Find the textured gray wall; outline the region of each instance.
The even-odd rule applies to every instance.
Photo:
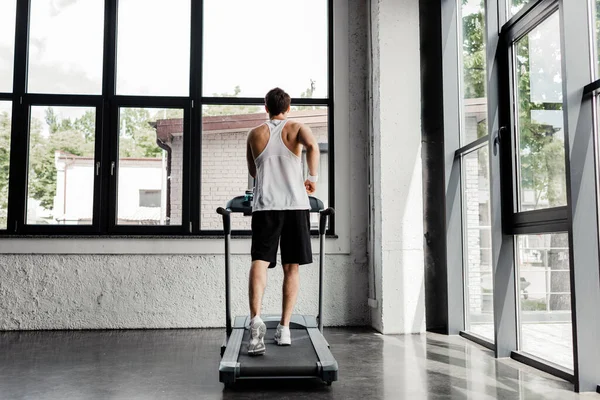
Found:
[[[0,330],[31,329],[175,328],[180,327],[224,327],[224,278],[223,261],[221,241],[159,239],[149,244],[144,240],[84,239],[17,239],[0,239]],[[335,92],[336,222],[338,238],[326,240],[330,254],[326,258],[324,321],[326,325],[368,325],[370,321],[367,305],[368,281],[366,248],[367,238],[367,208],[368,194],[366,169],[367,111],[365,102],[367,17],[365,0],[335,0],[335,63],[336,73]],[[301,268],[301,288],[295,312],[317,314],[318,259],[315,255],[315,263]],[[233,314],[247,314],[247,280],[250,255],[233,254],[232,258],[233,268]],[[262,313],[280,313],[281,267],[269,273],[269,283]],[[169,248],[171,242],[179,255],[159,254]],[[146,246],[152,254],[136,254],[141,246]],[[206,249],[205,254],[197,254],[199,249]],[[180,254],[187,248],[189,253]]]
[[[224,326],[224,272],[222,255],[204,256],[74,255],[2,255],[0,259],[0,274],[3,278],[0,283],[0,330],[30,329],[172,328]],[[326,325],[362,325],[366,323],[366,295],[365,272],[362,265],[353,264],[349,256],[326,256],[324,312]],[[234,315],[247,314],[247,287],[249,256],[232,256],[232,308]],[[300,313],[316,314],[318,290],[318,256],[314,264],[301,267],[301,289],[296,310]],[[282,271],[279,267],[271,271],[263,309],[264,313],[280,313]]]

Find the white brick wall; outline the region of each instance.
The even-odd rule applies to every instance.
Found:
[[[236,132],[204,133],[202,140],[202,177],[201,188],[202,192],[201,199],[201,229],[206,230],[222,230],[222,219],[216,212],[217,208],[226,204],[231,198],[242,195],[248,188],[248,174],[246,158],[246,145],[247,131],[234,131]],[[250,218],[235,213],[232,217],[232,229],[250,229]],[[327,143],[327,127],[311,127],[319,143]]]
[[[183,170],[183,136],[175,136],[171,143],[172,152],[171,157],[171,173],[170,177],[171,189],[171,225],[180,225],[182,220],[182,192],[183,184],[182,186]]]
[[[481,227],[489,225],[489,214],[482,215],[482,210],[489,206],[489,180],[486,176],[487,170],[481,170],[480,166],[485,167],[488,159],[483,149],[463,157],[462,167],[464,172],[463,193],[464,213],[466,232],[466,268],[467,292],[470,314],[479,314],[491,311],[488,304],[484,302],[483,292],[484,278],[491,267],[486,256],[488,252],[483,247],[487,246],[489,241],[482,243],[482,239],[489,234],[489,229]],[[465,129],[464,133],[465,143],[471,142],[477,139],[477,117],[467,116],[465,120]]]

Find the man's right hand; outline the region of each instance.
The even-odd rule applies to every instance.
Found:
[[[312,182],[308,180],[307,179],[304,183],[306,190],[309,195],[311,195],[315,192],[317,187],[317,183],[316,182]]]

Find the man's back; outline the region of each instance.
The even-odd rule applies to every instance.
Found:
[[[281,137],[286,147],[297,156],[301,158],[302,148],[303,146],[299,139],[301,129],[307,129],[301,123],[291,120],[287,120],[281,132]],[[254,160],[265,150],[270,138],[270,129],[267,123],[265,123],[251,130],[248,136],[248,142],[252,151],[252,155]]]
[[[303,125],[294,121],[276,118],[269,121],[251,131],[248,138],[248,145],[255,168],[255,174],[256,180],[254,198],[253,211],[276,210],[304,210],[309,208],[308,196],[305,189],[301,159],[302,144],[299,139]]]

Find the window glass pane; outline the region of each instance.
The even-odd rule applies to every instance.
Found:
[[[104,32],[104,0],[81,0],[61,1],[31,0],[30,35],[28,82],[28,91],[37,93],[100,94],[102,90],[103,46]]]
[[[516,70],[514,75],[518,85],[517,98],[517,118],[519,150],[518,159],[519,183],[519,211],[526,211],[566,205],[566,186],[562,100],[563,96],[562,91],[559,15],[556,13],[514,44],[516,56]]]
[[[519,12],[530,0],[508,0],[509,4],[509,18]]]
[[[7,229],[7,214],[8,192],[10,157],[11,125],[12,102],[0,101],[0,230]]]
[[[533,355],[567,368],[573,369],[573,352],[570,283],[570,270],[568,237],[566,233],[517,236],[518,250],[518,284],[520,319],[520,349]]]
[[[596,64],[595,75],[595,79],[598,79],[600,75],[600,15],[600,0],[595,0],[595,5],[592,9],[594,16],[593,20],[594,22],[594,28],[595,50]]]
[[[280,87],[285,90],[293,97],[327,97],[328,79],[328,0],[304,0],[300,1],[262,0],[257,1],[235,0],[204,0],[203,96],[227,96],[264,97],[267,92],[274,87]]]
[[[120,115],[118,178],[117,223],[121,225],[182,225],[183,145],[183,109],[120,108]]]
[[[223,230],[222,219],[215,210],[226,205],[227,201],[235,197],[244,195],[245,191],[253,188],[253,179],[249,177],[246,158],[246,140],[249,131],[265,122],[268,118],[263,106],[212,105],[203,107],[202,158],[201,230]],[[328,150],[327,146],[328,130],[328,118],[327,109],[322,107],[294,107],[289,118],[299,121],[310,127],[320,146],[321,152],[319,167],[319,180],[315,197],[320,198],[327,208],[328,202]],[[240,214],[232,214],[232,229],[249,230],[251,219]],[[318,216],[311,214],[311,225],[315,230],[318,226]],[[303,154],[304,170],[305,177],[307,172]]]
[[[0,3],[0,92],[12,92],[13,88],[13,73],[14,57],[15,35],[16,9],[16,0],[2,0]]]
[[[118,17],[117,70],[117,94],[126,95],[189,96],[190,33],[191,7],[190,0],[126,0],[119,0]],[[231,28],[229,16],[225,19],[218,21],[219,24]]]
[[[54,224],[71,225],[92,223],[94,194],[94,159],[96,112],[94,108],[78,107],[58,107],[32,106],[31,111],[29,148],[27,224]]]
[[[466,330],[475,333],[494,342],[493,297],[493,272],[492,265],[490,201],[489,154],[486,146],[463,157],[461,166],[463,177],[463,200],[465,235],[464,239],[466,252],[465,258]]]
[[[465,145],[477,139],[487,135],[487,109],[486,86],[485,23],[484,4],[479,0],[469,0],[462,3],[462,35],[463,51],[462,55],[463,71],[463,126],[461,130],[461,144]]]

